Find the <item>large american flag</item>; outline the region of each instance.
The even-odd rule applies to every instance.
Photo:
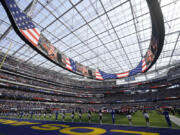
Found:
[[[66,58],[66,67],[67,69],[72,71],[76,71],[77,67],[76,69],[76,65],[75,61],[69,58]]]
[[[147,69],[147,64],[146,66],[145,58],[143,58],[136,68],[131,70],[129,73],[129,76],[132,76],[138,74],[136,73],[145,72]]]
[[[123,73],[119,73],[117,74],[117,78],[121,78],[128,77],[129,76],[129,72],[125,72]]]
[[[99,71],[99,72],[105,81],[105,79],[116,79],[117,78],[116,74],[112,74],[106,73],[100,70]]]
[[[141,60],[137,67],[133,69],[130,71],[129,72],[129,76],[132,76],[137,74],[138,73],[142,72],[142,62]]]
[[[142,60],[142,72],[145,72],[147,68],[146,62],[144,57]]]
[[[30,18],[25,14],[24,13],[24,12],[20,10],[15,1],[16,0],[5,0],[8,7],[11,13],[11,14],[13,17],[16,24],[19,29],[19,30],[27,40],[31,43],[36,47],[37,47],[40,35],[40,31],[38,30],[32,22]]]
[[[95,75],[97,80],[104,80],[102,76],[99,71],[100,70],[96,70]]]

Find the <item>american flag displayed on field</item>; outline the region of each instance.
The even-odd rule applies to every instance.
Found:
[[[104,80],[102,76],[99,71],[100,70],[96,70],[95,75],[97,80]]]
[[[20,10],[15,1],[16,0],[6,0],[6,3],[11,13],[11,14],[13,17],[16,24],[19,29],[19,30],[27,40],[31,43],[36,47],[37,47],[40,35],[40,32],[35,26],[32,22],[30,18],[25,14],[24,13],[24,12]]]
[[[67,69],[72,71],[76,71],[76,65],[75,61],[69,58],[66,58],[66,67]]]
[[[104,80],[107,79],[116,79],[117,78],[116,74],[112,74],[106,73],[100,70],[99,71],[99,72]]]
[[[123,73],[119,73],[117,74],[117,78],[121,78],[128,77],[129,76],[129,72],[125,72]]]

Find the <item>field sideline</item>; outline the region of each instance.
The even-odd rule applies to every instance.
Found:
[[[150,126],[155,127],[168,127],[168,126],[164,118],[164,116],[155,111],[151,111],[149,114],[150,118]],[[142,112],[138,111],[132,117],[132,125],[135,126],[146,126],[146,123],[144,118],[142,114]],[[125,115],[121,115],[117,114],[115,116],[115,125],[129,125],[128,122],[128,120]],[[103,124],[112,124],[112,118],[110,113],[104,113],[103,116],[103,121],[102,119]],[[37,118],[37,115],[36,118],[38,120],[55,121],[56,117],[54,113],[50,119],[48,114],[44,120],[44,116],[42,114],[41,116]],[[99,123],[99,118],[98,113],[92,113],[91,119],[91,123]],[[83,113],[81,122],[84,123],[88,123],[88,120],[87,113]],[[66,113],[65,118],[65,122],[72,122],[71,117],[71,113]],[[78,115],[78,113],[75,113],[75,117],[74,122],[80,122]],[[175,128],[180,128],[180,127],[175,124],[172,121],[172,127]],[[58,116],[58,121],[62,121],[62,116],[60,113]],[[30,119],[30,116],[26,116],[28,117],[22,117],[22,119]],[[33,116],[33,120],[35,120],[35,116]],[[18,118],[17,116],[16,118]]]
[[[140,127],[130,126],[115,125],[109,124],[110,125],[105,124],[99,125],[101,124],[78,123],[67,122],[57,121],[35,120],[31,120],[7,118],[0,118],[0,135],[126,135],[124,134],[131,135],[179,135],[180,133],[180,129],[168,128],[158,128],[148,127],[138,126]]]

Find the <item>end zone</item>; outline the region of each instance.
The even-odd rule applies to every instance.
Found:
[[[171,134],[176,135],[180,134],[180,129],[159,128],[143,127],[131,127],[129,126],[111,125],[89,124],[87,123],[74,123],[66,122],[50,121],[30,120],[9,119],[0,119],[0,135],[51,135],[125,135],[123,134],[130,135],[173,135]]]

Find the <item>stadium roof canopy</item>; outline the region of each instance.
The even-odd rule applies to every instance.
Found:
[[[16,0],[16,1],[21,9],[27,11],[36,25],[47,38],[61,51],[69,57],[85,65],[96,69],[98,68],[108,73],[118,73],[130,70],[137,66],[137,65],[146,52],[150,42],[151,32],[151,23],[150,16],[146,0],[34,0],[34,3],[32,7],[29,6],[31,2],[30,0]],[[163,49],[161,54],[155,65],[145,74],[142,74],[136,77],[136,80],[143,81],[158,76],[164,72],[166,72],[169,66],[180,62],[180,10],[178,9],[180,6],[180,0],[159,0],[163,12],[165,25],[165,40]],[[12,46],[9,52],[9,54],[20,59],[26,63],[32,63],[38,66],[64,73],[80,79],[84,77],[76,75],[57,66],[40,55],[21,40],[14,31],[3,7],[0,4],[0,50],[6,53],[11,42]]]

